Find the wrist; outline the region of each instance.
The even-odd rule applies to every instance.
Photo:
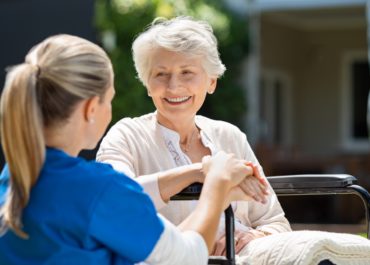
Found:
[[[209,204],[214,205],[211,207],[216,207],[223,211],[227,208],[231,201],[230,196],[230,190],[228,187],[228,183],[224,182],[219,179],[216,181],[212,180],[208,180],[214,176],[207,175],[207,177],[203,186],[202,190],[201,197],[206,198]]]

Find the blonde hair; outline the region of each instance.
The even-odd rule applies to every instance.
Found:
[[[105,52],[98,46],[84,39],[69,35],[57,35],[48,38],[30,50],[25,59],[25,63],[12,67],[8,72],[0,103],[0,122],[1,142],[10,175],[9,187],[5,203],[0,210],[0,233],[10,229],[22,237],[28,237],[22,230],[21,216],[23,210],[28,204],[31,188],[36,182],[45,159],[45,149],[44,128],[65,122],[71,114],[79,101],[95,96],[102,98],[112,82],[112,67],[109,59]]]
[[[155,19],[149,27],[135,39],[132,46],[134,63],[139,78],[146,87],[150,73],[151,56],[154,49],[163,48],[170,51],[188,54],[198,56],[203,58],[203,65],[204,69],[210,77],[221,77],[226,69],[220,58],[217,46],[217,40],[213,33],[212,27],[205,21],[198,21],[194,20],[190,17],[177,17],[170,20],[159,18]]]

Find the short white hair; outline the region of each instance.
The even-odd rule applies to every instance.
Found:
[[[134,40],[132,48],[135,66],[138,76],[142,83],[146,86],[150,75],[151,59],[153,51],[159,48],[163,48],[170,51],[188,54],[194,56],[204,57],[202,64],[208,76],[218,78],[223,75],[226,68],[221,61],[217,47],[217,40],[214,35],[212,27],[205,21],[196,21],[189,17],[178,17],[168,20],[161,18],[155,19],[149,27]]]

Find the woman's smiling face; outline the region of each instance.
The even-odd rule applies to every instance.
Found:
[[[177,123],[193,119],[196,114],[203,104],[206,96],[207,92],[213,92],[216,86],[217,78],[210,78],[204,69],[201,57],[191,56],[187,54],[169,51],[158,47],[152,54],[149,78],[147,84],[148,93],[153,101],[158,113],[158,121],[164,125],[173,123]]]

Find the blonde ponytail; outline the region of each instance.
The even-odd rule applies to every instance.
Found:
[[[28,64],[23,64],[13,68],[6,81],[1,100],[1,141],[5,157],[11,174],[10,187],[7,200],[3,208],[3,225],[12,229],[19,235],[24,237],[25,235],[21,230],[21,214],[23,209],[28,203],[31,187],[36,181],[45,158],[45,146],[43,134],[43,127],[41,113],[37,97],[36,87],[38,67]]]
[[[0,104],[0,123],[1,141],[10,176],[9,187],[5,203],[0,209],[0,232],[4,232],[8,229],[12,229],[19,236],[26,238],[27,234],[22,231],[22,211],[28,204],[32,186],[36,183],[44,162],[46,149],[45,144],[44,129],[52,127],[67,121],[77,103],[81,100],[95,96],[103,97],[106,91],[112,84],[112,69],[110,61],[105,52],[98,46],[84,39],[69,35],[57,35],[47,39],[32,49],[27,56],[25,63],[11,68],[7,76]]]

